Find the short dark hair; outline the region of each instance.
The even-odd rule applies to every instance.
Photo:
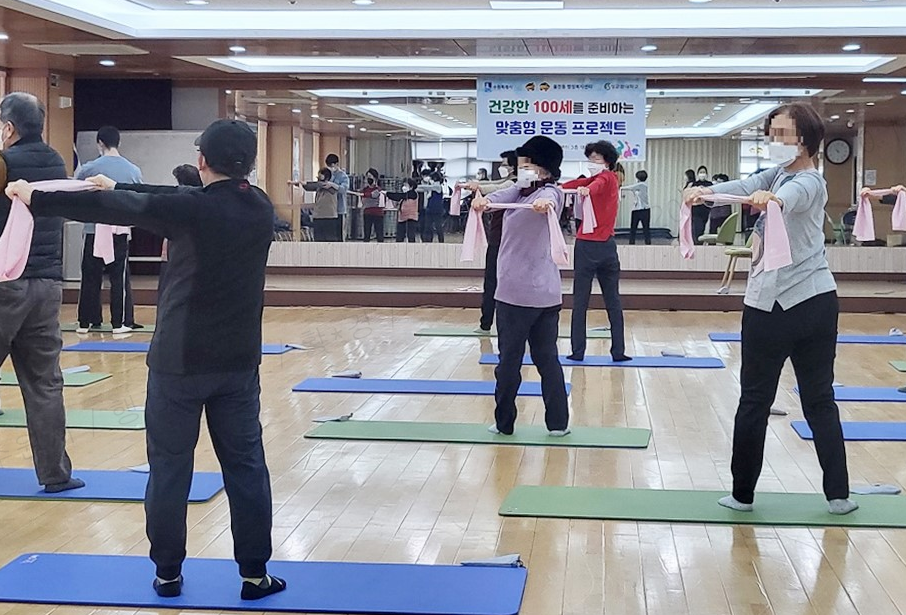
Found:
[[[430,178],[434,181],[438,183],[442,183],[444,181],[444,177],[442,173],[438,171],[434,171],[436,172],[431,173]]]
[[[619,154],[613,144],[605,140],[599,141],[587,144],[584,151],[586,158],[595,153],[601,155],[610,169],[613,170],[619,158]]]
[[[332,177],[332,173],[330,169],[326,167],[324,167],[319,170],[318,175],[320,176],[324,176],[324,181],[329,181]]]
[[[45,117],[45,107],[34,95],[22,92],[15,92],[7,95],[0,102],[0,122],[4,123],[8,122],[12,123],[21,138],[39,136],[43,132]]]
[[[409,190],[415,190],[415,189],[418,185],[418,181],[417,179],[413,177],[409,177],[404,180],[406,185],[411,189]]]
[[[500,153],[500,157],[502,160],[506,160],[508,166],[515,169],[518,165],[518,158],[515,150],[508,150]]]
[[[376,183],[380,180],[381,176],[379,172],[375,169],[373,168],[369,168],[366,172],[366,176],[368,175],[372,175],[375,179]]]
[[[700,165],[697,170],[697,172],[701,172],[703,169],[706,173],[708,172],[708,168],[704,165]]]
[[[335,154],[332,153],[327,155],[325,159],[325,163],[328,167],[339,163],[339,157]]]
[[[101,143],[109,149],[118,147],[120,143],[120,132],[115,126],[102,126],[97,133],[97,141]]]
[[[641,171],[636,172],[635,176],[638,181],[643,182],[647,181],[648,177],[648,173],[644,170],[639,170]]]
[[[182,164],[173,169],[172,173],[179,186],[202,186],[203,184],[198,170],[195,166],[188,164]]]
[[[432,170],[425,168],[427,169],[423,169],[420,173],[420,175],[422,178],[430,176],[434,173],[433,172]]]
[[[797,102],[784,105],[776,109],[769,114],[765,123],[765,135],[769,137],[771,121],[778,115],[787,115],[794,121],[798,135],[801,139],[801,143],[806,149],[810,157],[814,157],[817,153],[825,135],[825,128],[824,121],[811,104]]]

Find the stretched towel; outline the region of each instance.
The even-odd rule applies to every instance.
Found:
[[[860,198],[853,227],[853,235],[859,241],[875,241],[875,235],[871,197],[882,197],[895,193],[889,189],[870,190]],[[898,191],[896,202],[891,215],[892,231],[906,231],[906,193]]]
[[[585,195],[582,199],[582,216],[581,218],[582,224],[580,232],[586,234],[592,233],[597,226],[597,222],[594,211],[592,201],[590,195]],[[576,189],[563,189],[564,194],[574,194],[577,201],[578,199],[578,193]]]
[[[462,185],[456,185],[452,193],[450,201],[450,215],[458,217],[461,211],[461,195]],[[479,196],[479,194],[476,190],[475,196]]]
[[[484,248],[488,245],[480,213],[476,209],[471,209],[469,215],[464,235],[461,261],[473,261],[475,257],[475,252],[478,247]],[[560,229],[558,216],[552,208],[547,211],[552,259],[559,266],[569,266],[568,253],[564,237]],[[488,209],[533,209],[532,203],[489,203]]]
[[[10,213],[5,227],[0,237],[0,282],[16,280],[23,274],[28,259],[34,227],[34,220],[28,208],[20,199],[16,198],[12,202]],[[36,190],[47,191],[73,191],[92,190],[98,187],[86,181],[66,180],[49,180],[36,182],[31,184]]]
[[[763,250],[764,258],[763,263],[765,271],[772,271],[792,264],[791,250],[782,211],[778,203],[771,201],[767,207],[764,227]],[[691,227],[691,208],[689,204],[683,203],[680,212],[680,244],[682,256],[687,259],[693,258],[695,251]],[[741,197],[732,195],[712,194],[707,196],[708,202],[728,204],[740,202]]]

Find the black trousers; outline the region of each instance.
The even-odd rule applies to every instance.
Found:
[[[692,207],[692,235],[694,244],[700,245],[699,237],[704,234],[710,217],[710,209],[703,205],[702,206]]]
[[[611,355],[616,358],[625,355],[624,319],[619,291],[620,265],[615,239],[611,238],[604,242],[577,240],[575,244],[574,261],[573,304],[571,324],[571,347],[574,354],[584,356],[586,350],[587,322],[587,311],[594,279],[597,278],[603,297],[611,329]]]
[[[338,241],[337,228],[337,220],[332,218],[326,219],[313,219],[314,240],[317,242],[331,242]]]
[[[426,219],[422,239],[423,243],[429,243],[433,242],[434,234],[436,233],[439,243],[444,243],[444,213],[427,213],[425,216]]]
[[[346,231],[344,223],[345,221],[345,214],[339,213],[336,221],[337,225],[336,234],[337,239],[335,240],[341,242],[345,241],[345,237]]]
[[[740,502],[753,503],[756,484],[762,468],[766,433],[771,405],[774,401],[782,368],[787,358],[791,360],[799,388],[803,413],[813,433],[816,452],[824,474],[823,489],[828,500],[848,498],[849,492],[845,448],[838,408],[834,400],[833,382],[839,305],[835,291],[816,296],[785,311],[777,303],[770,313],[745,306],[742,320],[742,345],[741,396],[735,420],[731,469],[733,476],[733,496]]]
[[[645,245],[651,245],[650,221],[651,209],[640,209],[631,211],[630,241],[630,245],[635,245],[637,229],[638,225],[641,224],[645,243]]]
[[[364,234],[363,238],[365,242],[371,241],[372,229],[376,237],[377,242],[384,242],[384,218],[383,214],[377,215],[364,214]]]
[[[418,224],[418,220],[409,220],[397,223],[396,238],[396,242],[403,242],[407,240],[411,243],[416,243],[416,233]]]
[[[257,368],[241,372],[183,376],[149,371],[145,412],[147,429],[146,434],[150,474],[145,498],[146,528],[151,545],[150,554],[160,578],[173,579],[179,575],[186,555],[186,524],[187,502],[193,475],[195,449],[199,436],[201,416],[204,409],[212,443],[222,469],[229,505],[235,557],[242,577],[263,577],[271,555],[272,499],[269,473],[266,465],[259,419],[260,405],[259,375]]]
[[[78,322],[82,326],[103,324],[101,301],[101,288],[104,274],[108,276],[110,283],[110,301],[111,323],[115,329],[126,323],[133,324],[134,318],[131,313],[132,309],[131,288],[128,284],[128,262],[129,240],[127,235],[113,235],[114,259],[112,263],[105,264],[103,259],[93,256],[95,234],[85,234],[81,268],[81,278],[78,308]]]
[[[480,324],[480,328],[489,331],[493,324],[496,304],[494,297],[496,293],[497,285],[497,266],[500,244],[489,244],[486,253],[486,262],[484,272],[483,292],[481,308]]]
[[[541,378],[542,396],[545,407],[545,422],[548,430],[563,430],[568,427],[569,415],[567,396],[562,366],[559,362],[557,342],[559,331],[559,314],[562,306],[543,308],[521,307],[497,301],[499,363],[495,370],[496,383],[495,394],[496,405],[495,412],[496,427],[504,434],[512,434],[517,416],[516,397],[522,381],[521,370],[527,341],[532,360]]]

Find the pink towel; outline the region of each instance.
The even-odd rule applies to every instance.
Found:
[[[874,241],[875,237],[872,207],[870,197],[882,197],[895,193],[889,189],[870,190],[866,195],[861,197],[857,208],[856,217],[853,228],[853,235],[859,241]],[[892,231],[906,231],[906,192],[898,192],[896,202],[891,217]]]
[[[28,207],[19,198],[12,200],[10,212],[6,225],[0,237],[0,282],[16,280],[23,274],[27,263],[34,229],[34,221]],[[31,184],[36,190],[47,191],[77,191],[98,189],[95,185],[85,181],[67,180],[49,180],[36,182]]]
[[[764,254],[764,271],[770,271],[792,264],[791,250],[782,211],[778,203],[772,201],[768,205],[765,221],[763,250]],[[682,256],[687,259],[694,258],[695,249],[691,225],[692,219],[691,206],[683,202],[680,213],[680,246]],[[733,195],[711,194],[706,197],[709,203],[729,204],[741,202],[741,197]]]
[[[115,259],[114,252],[114,246],[113,235],[129,234],[129,227],[111,225],[96,223],[93,253],[94,257],[102,259],[105,265],[112,263]]]
[[[456,185],[451,196],[450,203],[450,208],[449,212],[451,216],[459,217],[461,209],[461,192],[462,188],[460,185]],[[476,197],[481,194],[476,190],[475,195]]]
[[[582,214],[581,218],[582,224],[581,228],[579,232],[585,234],[591,234],[597,226],[597,222],[592,201],[590,195],[586,195],[582,200]],[[578,193],[576,189],[562,189],[563,193],[569,195],[574,195],[574,204],[579,198]]]
[[[488,245],[480,213],[474,209],[470,209],[463,241],[461,261],[470,262],[474,260],[476,250],[479,246],[483,249]],[[552,260],[559,266],[569,266],[568,250],[559,223],[558,217],[553,209],[549,209],[547,215],[549,230]],[[489,209],[530,209],[534,206],[530,203],[489,203]]]

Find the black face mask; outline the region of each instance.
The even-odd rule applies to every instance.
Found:
[[[374,178],[370,177],[368,178],[367,179],[367,183],[370,185],[374,184],[375,181]]]

